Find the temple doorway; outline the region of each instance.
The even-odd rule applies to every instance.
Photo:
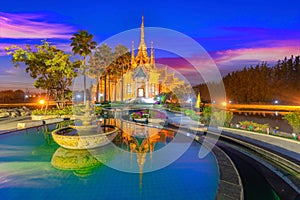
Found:
[[[144,89],[142,88],[138,88],[138,97],[144,97]]]

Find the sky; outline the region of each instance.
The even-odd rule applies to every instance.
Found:
[[[87,1],[65,0],[12,0],[1,2],[0,13],[0,90],[8,89],[25,88],[29,90],[33,87],[32,79],[24,72],[24,65],[16,69],[10,61],[11,57],[7,56],[4,48],[11,45],[40,44],[41,39],[46,39],[70,54],[70,39],[73,33],[83,29],[94,35],[94,39],[98,44],[117,34],[133,29],[139,28],[141,23],[141,16],[145,15],[145,27],[158,27],[179,32],[196,41],[208,54],[212,58],[222,75],[246,66],[255,65],[265,61],[271,65],[280,59],[300,54],[300,0],[275,0],[269,1],[253,0],[249,1],[231,0],[224,1],[218,0],[203,1],[199,0],[180,1],[168,0],[153,0],[149,1],[139,0],[120,1],[120,0],[111,1],[91,0]],[[156,55],[157,62],[173,65],[175,69],[180,69],[184,74],[187,70],[189,63],[183,62],[181,56],[170,54]],[[154,47],[159,46],[158,41],[169,41],[164,34],[149,35],[145,30],[146,45],[150,48],[150,40],[154,42]],[[125,37],[120,42],[130,48],[133,39],[137,48],[140,34],[132,34],[132,38]],[[190,45],[184,49],[187,53],[183,56],[191,58],[197,54]],[[169,42],[170,49],[178,48],[175,42]],[[197,80],[192,80],[192,84],[197,84]]]

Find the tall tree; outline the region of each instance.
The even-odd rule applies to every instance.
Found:
[[[97,47],[95,52],[94,55],[95,58],[99,64],[98,66],[99,68],[100,78],[101,76],[104,80],[104,101],[108,100],[107,99],[107,92],[106,88],[107,84],[107,79],[109,66],[112,65],[113,59],[113,55],[111,47],[110,47],[106,44],[102,44],[101,46]]]
[[[70,55],[50,44],[46,41],[42,41],[42,45],[35,45],[35,48],[33,49],[28,45],[24,48],[17,46],[7,47],[6,50],[10,56],[12,54],[12,61],[15,65],[15,67],[18,67],[20,63],[24,63],[27,67],[26,68],[26,72],[30,74],[31,77],[35,79],[34,86],[37,88],[41,88],[47,91],[47,94],[54,90],[55,92],[55,98],[58,103],[58,107],[64,106],[65,97],[69,86],[71,86],[73,80],[77,75],[77,68],[79,68],[80,64],[78,61],[72,62],[70,60]]]
[[[100,83],[101,74],[102,74],[104,70],[101,66],[100,60],[95,57],[95,54],[91,56],[88,62],[87,69],[88,67],[88,75],[91,77],[96,79],[96,101],[100,101],[99,97],[100,89],[99,87]]]
[[[114,75],[120,74],[121,76],[121,85],[122,83],[121,90],[121,100],[123,103],[124,97],[124,80],[123,76],[125,72],[127,72],[130,68],[131,67],[130,62],[131,57],[129,51],[127,47],[123,45],[119,45],[115,47],[115,53],[114,51],[115,57],[115,61],[114,63],[115,71]]]
[[[79,54],[77,55],[83,56],[83,66],[84,86],[84,106],[86,103],[87,96],[86,93],[86,60],[87,56],[91,53],[92,50],[96,48],[97,43],[94,41],[93,40],[93,35],[84,30],[79,30],[78,33],[73,34],[73,35],[71,38],[72,43],[71,44],[72,50],[74,54]]]

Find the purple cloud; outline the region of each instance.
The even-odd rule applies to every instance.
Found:
[[[30,39],[37,38],[42,38],[40,39],[48,38],[52,38],[69,39],[74,31],[75,29],[68,25],[56,23],[50,23],[46,21],[46,15],[27,13],[10,13],[0,12],[0,38],[18,38],[16,39],[26,38]]]
[[[290,46],[284,45],[284,41],[279,41],[277,45],[276,46],[276,41],[264,42],[264,43],[263,47],[244,48],[229,50],[218,51],[211,54],[217,64],[223,64],[238,60],[242,61],[242,60],[246,61],[249,60],[270,61],[276,61],[285,57],[288,57],[292,55],[298,55],[300,54],[300,50],[299,45],[294,45],[295,44],[300,43],[297,40],[293,42],[289,41],[288,43],[292,43],[293,45],[289,44]],[[270,43],[269,45],[267,44]]]

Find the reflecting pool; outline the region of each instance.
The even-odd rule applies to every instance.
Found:
[[[124,131],[119,133],[111,144],[103,147],[90,150],[69,150],[58,146],[53,140],[49,134],[35,128],[7,134],[0,135],[0,199],[71,199],[187,199],[214,199],[216,194],[219,176],[216,161],[213,155],[209,154],[203,159],[197,158],[200,147],[195,141],[182,156],[173,163],[162,169],[150,172],[143,172],[144,166],[149,168],[157,162],[152,153],[166,145],[171,141],[175,133],[167,130],[160,130],[156,136],[149,137],[146,143],[142,137],[135,137],[134,133],[128,133],[128,125],[122,124]],[[139,173],[128,173],[109,168],[106,163],[121,161],[120,165],[127,163],[129,167],[139,167]],[[138,131],[144,128],[134,126]],[[130,154],[123,154],[119,152],[127,152]]]

